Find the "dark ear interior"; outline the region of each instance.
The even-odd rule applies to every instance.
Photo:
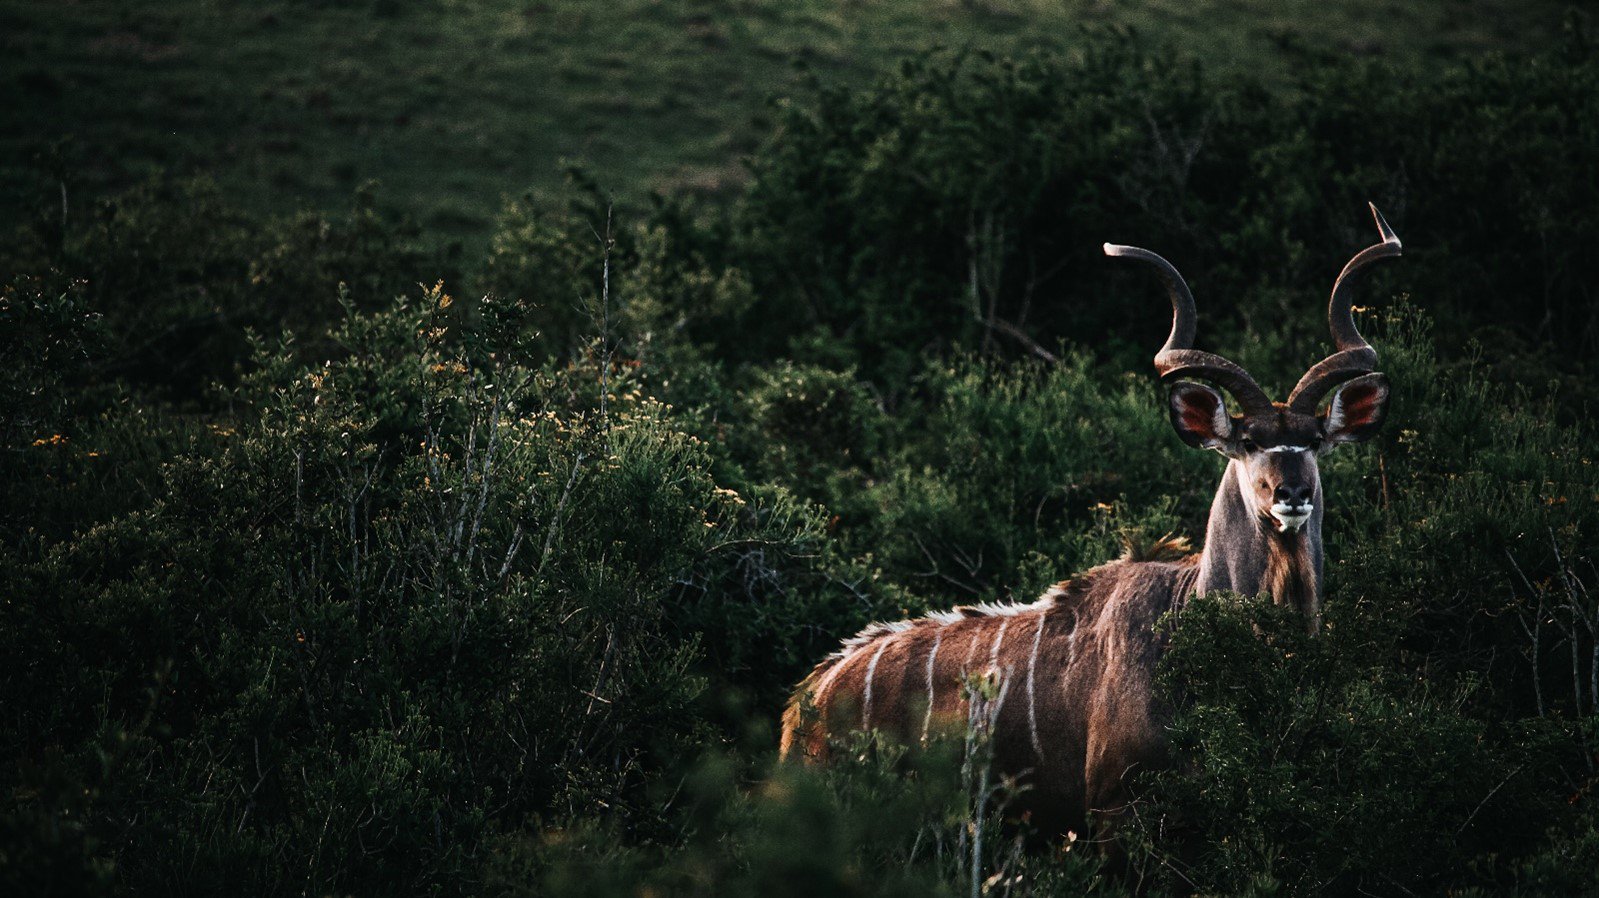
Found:
[[[1390,389],[1386,375],[1379,372],[1365,375],[1347,382],[1339,388],[1323,417],[1323,428],[1327,439],[1334,443],[1357,442],[1368,439],[1379,430],[1385,418]]]
[[[1190,382],[1178,382],[1171,387],[1169,405],[1172,423],[1180,438],[1190,446],[1197,448],[1218,448],[1230,438],[1232,426],[1222,395],[1210,387]]]

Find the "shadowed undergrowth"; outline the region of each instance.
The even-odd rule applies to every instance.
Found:
[[[10,655],[0,679],[0,879],[17,891],[630,894],[1115,894],[1127,889],[1221,893],[1545,893],[1595,888],[1595,651],[1599,475],[1591,457],[1592,185],[1594,49],[1578,35],[1548,52],[1394,82],[1385,68],[1329,61],[1304,74],[1313,95],[1211,76],[1125,38],[1073,55],[926,54],[863,90],[814,85],[777,112],[736,204],[720,210],[665,201],[648,214],[619,211],[593,183],[505,204],[484,255],[440,251],[436,232],[400,221],[368,190],[341,212],[263,216],[202,181],[157,177],[61,227],[52,209],[17,226],[0,295],[0,476],[12,514],[0,521],[0,627]],[[773,725],[791,683],[862,624],[977,600],[1029,599],[1046,585],[1168,532],[1198,540],[1220,463],[1174,438],[1147,362],[1169,322],[1159,290],[1096,256],[1105,238],[1170,252],[1200,294],[1201,340],[1280,384],[1326,350],[1321,298],[1344,257],[1367,241],[1364,199],[1384,206],[1408,253],[1362,287],[1362,323],[1395,387],[1388,429],[1369,444],[1327,456],[1328,629],[1314,641],[1250,596],[1196,600],[1176,624],[1161,680],[1176,704],[1175,767],[1144,782],[1127,864],[1106,870],[1084,835],[1039,835],[1000,814],[1010,784],[985,778],[981,741],[913,753],[863,735],[825,772],[773,767]]]

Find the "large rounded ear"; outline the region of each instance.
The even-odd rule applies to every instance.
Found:
[[[1339,388],[1322,419],[1323,432],[1328,443],[1333,444],[1363,441],[1375,434],[1380,428],[1385,418],[1390,389],[1386,375],[1379,372],[1365,375],[1348,381]]]
[[[1232,435],[1232,423],[1221,394],[1209,387],[1195,383],[1179,381],[1172,386],[1169,399],[1171,419],[1175,430],[1185,443],[1196,448],[1216,449],[1225,445]]]

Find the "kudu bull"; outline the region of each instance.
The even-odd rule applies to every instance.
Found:
[[[1373,205],[1381,242],[1356,254],[1339,274],[1329,302],[1329,323],[1337,350],[1305,373],[1284,403],[1273,402],[1242,367],[1218,355],[1194,350],[1196,311],[1187,283],[1167,260],[1145,249],[1105,244],[1105,254],[1151,262],[1165,282],[1174,310],[1170,335],[1153,360],[1160,377],[1169,383],[1170,420],[1184,443],[1226,455],[1228,463],[1212,503],[1202,552],[1188,555],[1173,541],[1152,560],[1119,559],[1057,584],[1033,604],[967,606],[915,620],[875,624],[847,641],[803,680],[784,714],[780,751],[812,760],[825,759],[829,737],[872,727],[910,743],[967,723],[966,676],[990,675],[1008,682],[991,730],[996,765],[1029,786],[1020,799],[1037,824],[1057,831],[1113,822],[1129,806],[1128,774],[1164,763],[1166,710],[1155,693],[1153,677],[1166,640],[1154,625],[1168,611],[1180,612],[1188,597],[1216,590],[1270,594],[1275,603],[1300,610],[1313,633],[1320,625],[1323,500],[1317,456],[1341,443],[1365,440],[1381,426],[1390,389],[1373,350],[1356,329],[1351,307],[1353,279],[1373,263],[1400,254],[1401,243]],[[1201,378],[1229,392],[1241,413],[1231,416],[1220,392],[1182,377]],[[1329,407],[1318,414],[1319,404],[1331,392]]]

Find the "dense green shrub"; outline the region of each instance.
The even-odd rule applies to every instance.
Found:
[[[68,415],[73,398],[64,387],[69,383],[81,380],[82,369],[89,363],[102,339],[99,316],[85,302],[81,283],[53,284],[44,279],[24,277],[0,287],[0,368],[9,373],[0,386],[0,447],[16,450],[37,440],[49,441]]]
[[[609,255],[616,248],[603,212],[586,203],[557,215],[537,207],[529,197],[510,202],[500,217],[485,263],[481,284],[486,293],[524,308],[529,346],[547,355],[568,356],[597,334],[602,319]]]
[[[543,209],[527,196],[508,203],[500,218],[477,283],[485,294],[517,309],[518,326],[501,330],[521,333],[520,351],[530,358],[567,357],[585,351],[594,338],[629,360],[654,362],[666,382],[674,377],[694,380],[706,355],[741,356],[744,342],[766,325],[747,316],[753,297],[744,271],[707,257],[707,242],[716,229],[698,227],[679,206],[665,204],[646,220],[622,219],[597,187],[578,176],[571,201],[558,210]]]
[[[103,319],[108,340],[78,381],[113,378],[156,388],[180,400],[198,400],[216,378],[229,378],[248,352],[244,334],[251,329],[274,333],[286,327],[299,333],[308,355],[325,354],[324,334],[343,314],[336,299],[341,284],[360,309],[376,310],[423,281],[451,275],[444,253],[419,249],[415,227],[378,211],[370,186],[357,192],[350,210],[342,215],[311,213],[264,221],[245,213],[207,181],[158,177],[97,203],[91,220],[58,243],[44,240],[39,229],[22,229],[0,257],[10,272],[74,281],[82,303]]]
[[[547,832],[541,840],[508,846],[497,858],[493,885],[508,894],[796,896],[829,895],[960,895],[971,891],[1020,897],[1066,894],[1127,894],[1127,890],[1101,876],[1102,861],[1086,844],[1071,842],[1052,852],[1027,852],[1025,829],[1007,825],[998,810],[1006,799],[1005,785],[991,786],[986,813],[976,806],[981,784],[963,758],[968,746],[939,741],[918,752],[863,733],[840,746],[844,758],[824,771],[792,765],[769,766],[719,754],[702,757],[683,777],[682,843],[674,846],[622,846],[604,830],[577,828]],[[744,757],[760,757],[762,746],[749,746]]]
[[[512,202],[462,301],[443,292],[458,263],[362,193],[349,214],[257,221],[202,184],[157,180],[109,201],[81,232],[36,228],[6,248],[0,358],[16,377],[0,394],[0,469],[11,514],[0,527],[0,628],[10,660],[0,679],[0,882],[13,891],[661,894],[969,893],[1030,894],[1198,889],[1209,892],[1575,892],[1594,889],[1599,493],[1581,377],[1590,367],[1596,56],[1588,42],[1405,82],[1368,65],[1329,61],[1289,92],[1226,84],[1118,37],[1063,58],[929,53],[867,90],[821,88],[782,107],[737,208],[617,212],[588,184],[564,207]],[[1362,288],[1379,311],[1362,319],[1394,384],[1390,427],[1373,443],[1327,455],[1327,632],[1315,640],[1250,596],[1196,600],[1173,626],[1162,682],[1176,709],[1173,770],[1150,779],[1128,840],[1131,879],[1107,876],[1079,845],[1002,823],[973,796],[974,755],[906,754],[867,736],[845,747],[856,762],[823,773],[771,767],[772,727],[789,684],[864,622],[977,600],[1020,598],[1166,532],[1198,541],[1221,464],[1172,435],[1148,362],[1170,320],[1150,273],[1102,259],[1106,238],[1167,252],[1196,284],[1206,339],[1282,389],[1327,348],[1320,298],[1341,263],[1372,239],[1361,202],[1384,205],[1410,250]],[[1387,301],[1403,285],[1420,310]]]
[[[1570,666],[1569,650],[1592,644],[1580,622],[1568,618],[1578,581],[1592,578],[1595,535],[1599,533],[1599,474],[1589,449],[1592,425],[1564,423],[1561,405],[1521,389],[1495,386],[1484,361],[1452,366],[1435,357],[1427,327],[1413,316],[1399,315],[1380,328],[1386,367],[1395,378],[1395,423],[1371,448],[1337,457],[1324,474],[1334,495],[1330,555],[1337,565],[1331,588],[1370,615],[1405,624],[1394,632],[1418,669],[1463,672],[1496,668],[1489,693],[1509,713],[1554,711],[1557,705],[1573,716],[1593,711],[1593,697],[1586,679],[1579,695],[1560,686],[1559,665]],[[1531,657],[1535,645],[1518,620],[1542,633],[1543,653],[1559,643],[1563,658],[1543,657],[1524,667],[1495,665],[1495,657]],[[1551,629],[1551,614],[1562,620]]]
[[[1190,602],[1174,627],[1172,651],[1162,666],[1162,685],[1180,709],[1171,733],[1179,764],[1156,778],[1153,803],[1138,814],[1147,874],[1173,888],[1191,883],[1207,894],[1430,891],[1492,873],[1491,866],[1468,872],[1492,854],[1516,855],[1529,849],[1552,822],[1567,817],[1558,790],[1559,732],[1553,726],[1507,723],[1473,714],[1476,679],[1420,678],[1393,665],[1368,661],[1371,633],[1348,623],[1348,610],[1333,604],[1333,624],[1323,638],[1310,639],[1293,613],[1233,597],[1215,596]]]
[[[1207,505],[1216,469],[1212,459],[1186,450],[1172,435],[1147,380],[1097,371],[1084,356],[1074,355],[1059,365],[995,365],[971,359],[930,366],[923,381],[930,405],[915,415],[916,429],[902,432],[904,459],[884,473],[870,495],[874,513],[859,537],[890,569],[913,572],[920,589],[940,598],[934,606],[1000,597],[1028,599],[1056,581],[1120,554],[1119,536],[1158,536],[1177,528],[1176,505],[1182,501],[1191,515]]]
[[[790,666],[821,647],[800,635],[800,608],[786,589],[814,576],[821,518],[779,494],[744,497],[718,486],[708,472],[710,447],[673,426],[669,412],[616,371],[602,413],[595,365],[526,369],[478,354],[478,334],[458,328],[451,298],[437,288],[384,314],[352,318],[336,332],[341,358],[303,369],[288,345],[258,351],[254,370],[235,394],[237,421],[171,462],[159,501],[60,544],[8,574],[8,594],[2,627],[15,651],[5,676],[7,757],[54,758],[45,774],[87,786],[86,798],[34,791],[11,820],[69,816],[91,865],[113,869],[124,888],[246,888],[251,891],[463,888],[482,838],[544,813],[578,817],[602,809],[624,831],[656,825],[643,790],[665,766],[710,738],[700,703],[709,682],[724,692],[755,651],[777,652]],[[40,789],[26,770],[10,774],[7,790]]]
[[[762,346],[837,368],[863,361],[862,373],[890,393],[902,389],[926,349],[952,345],[1016,355],[1051,351],[1059,338],[1103,347],[1128,364],[1161,341],[1161,303],[1147,272],[1103,260],[1099,247],[1106,240],[1149,246],[1169,256],[1195,285],[1203,311],[1202,339],[1231,350],[1230,329],[1241,322],[1288,335],[1300,359],[1265,358],[1259,373],[1286,386],[1326,337],[1316,307],[1345,259],[1375,238],[1363,208],[1368,199],[1382,207],[1410,248],[1404,265],[1377,275],[1376,284],[1403,283],[1439,315],[1452,348],[1474,333],[1493,341],[1503,374],[1541,384],[1545,371],[1582,372],[1599,336],[1589,295],[1599,202],[1594,181],[1599,61],[1593,42],[1576,31],[1567,46],[1535,59],[1497,59],[1421,81],[1375,65],[1352,63],[1308,68],[1300,89],[1268,93],[1249,83],[1220,83],[1131,42],[1097,41],[1073,57],[1038,56],[1017,61],[939,52],[915,59],[868,91],[824,87],[781,108],[775,137],[752,161],[753,181],[738,213],[734,239],[771,327]],[[1544,342],[1573,353],[1557,360],[1538,351]]]
[[[765,311],[778,326],[767,329],[768,346],[836,367],[863,359],[863,373],[889,391],[900,391],[928,349],[953,344],[1018,350],[1036,332],[1046,351],[1056,335],[1087,336],[1132,319],[1125,311],[1105,304],[1073,302],[1062,296],[1064,284],[1104,284],[1092,271],[1100,242],[1122,233],[1153,241],[1171,227],[1159,219],[1172,193],[1164,172],[1136,170],[1151,149],[1138,122],[1126,121],[1120,110],[1144,102],[1196,126],[1206,104],[1195,73],[1164,59],[1147,59],[1127,46],[1097,46],[1078,61],[933,55],[904,63],[899,73],[868,92],[818,87],[815,98],[783,108],[775,140],[752,160],[753,181],[738,216],[737,240]],[[1126,195],[1145,188],[1162,193],[1161,206],[1132,221],[1112,218],[1133,208]]]

